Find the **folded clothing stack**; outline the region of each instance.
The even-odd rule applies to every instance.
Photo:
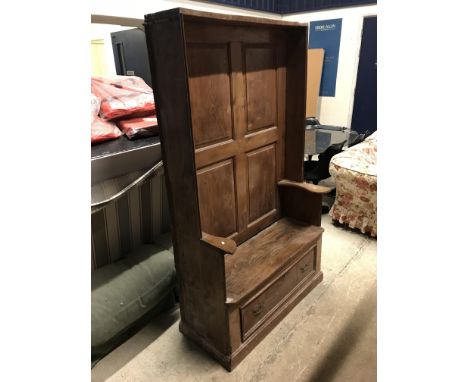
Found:
[[[140,117],[121,120],[117,121],[117,125],[126,136],[130,139],[140,137],[144,137],[156,135],[159,133],[158,125],[156,116],[148,116],[144,117]]]
[[[116,76],[107,78],[94,76],[91,80],[91,92],[99,101],[99,109],[92,119],[92,143],[114,138],[118,138],[123,133],[117,128],[117,124],[129,139],[145,136],[158,135],[157,122],[155,114],[155,106],[153,94],[153,90],[141,78],[134,76]]]
[[[101,118],[99,115],[101,100],[91,92],[91,144],[117,138],[123,134],[116,125]]]

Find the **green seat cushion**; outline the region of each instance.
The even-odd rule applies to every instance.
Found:
[[[145,244],[136,248],[122,260],[97,269],[92,275],[92,315],[91,319],[92,333],[92,354],[102,353],[109,343],[116,337],[123,333],[148,312],[152,310],[175,288],[176,280],[173,254],[162,246]]]

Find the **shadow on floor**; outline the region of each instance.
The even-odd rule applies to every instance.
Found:
[[[193,341],[185,336],[181,334],[180,336],[180,340],[185,353],[190,355],[189,357],[194,366],[194,375],[197,375],[198,372],[202,372],[203,370],[220,368],[220,370],[224,370],[220,364],[210,355],[206,351]]]
[[[179,305],[177,305],[169,311],[163,313],[151,321],[129,339],[97,363],[92,372],[92,382],[99,382],[104,381],[123,367],[158,338],[170,327],[180,319]]]
[[[372,288],[362,299],[351,317],[337,335],[335,340],[327,352],[318,363],[318,367],[307,380],[311,382],[326,382],[333,381],[346,359],[351,352],[355,353],[358,343],[365,331],[369,328],[369,324],[376,316],[376,308],[377,304],[376,293],[376,288]],[[372,374],[376,374],[376,362],[366,363],[367,370],[362,370],[362,367],[357,367],[354,374],[356,378],[346,380],[352,382],[357,381],[362,382],[365,380],[358,375],[363,373]],[[371,336],[372,343],[365,343],[367,354],[373,353],[371,360],[376,359],[376,345],[375,337]],[[360,361],[366,361],[365,359]]]

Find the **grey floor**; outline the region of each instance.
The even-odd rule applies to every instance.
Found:
[[[98,363],[92,371],[92,381],[282,381],[287,382],[302,381],[325,382],[329,381],[364,382],[376,380],[376,240],[355,232],[333,225],[328,215],[323,215],[324,236],[322,254],[322,269],[324,273],[324,281],[299,303],[281,323],[230,373],[226,371],[195,345],[184,338],[178,330],[179,311],[175,309],[155,319],[129,340]]]

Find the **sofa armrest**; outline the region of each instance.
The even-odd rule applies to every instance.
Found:
[[[322,195],[330,192],[332,188],[320,186],[303,182],[298,182],[287,180],[281,180],[278,184],[282,210],[285,216],[296,219],[308,224],[319,226],[321,225],[322,205]]]
[[[236,243],[232,239],[215,236],[204,232],[202,232],[202,236],[201,241],[207,246],[223,254],[234,254],[237,248]]]

